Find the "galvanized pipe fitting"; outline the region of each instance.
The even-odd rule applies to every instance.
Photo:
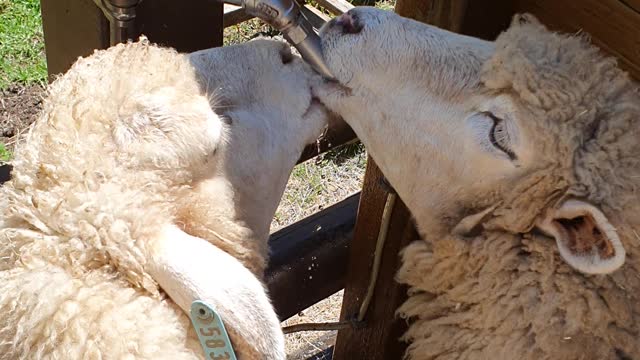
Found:
[[[317,72],[326,77],[331,79],[334,77],[323,60],[321,42],[319,36],[314,32],[311,24],[301,11],[298,4],[293,0],[225,0],[225,2],[243,7],[248,13],[261,19],[282,32],[286,40],[290,43],[299,51],[301,55]]]
[[[131,39],[135,39],[138,35],[135,22],[136,14],[136,8],[143,0],[94,0],[94,3],[100,8],[110,24],[110,46],[124,42]]]

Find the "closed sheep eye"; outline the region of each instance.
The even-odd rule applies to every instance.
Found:
[[[513,161],[517,160],[517,157],[513,151],[509,147],[509,141],[508,134],[506,128],[506,124],[504,120],[496,116],[490,112],[483,112],[482,114],[493,120],[493,124],[489,132],[489,140],[493,146],[507,155],[509,159]]]

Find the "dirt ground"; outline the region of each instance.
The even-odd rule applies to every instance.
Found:
[[[13,85],[7,89],[0,91],[0,141],[6,145],[9,151],[12,149],[17,135],[27,128],[35,119],[42,106],[42,97],[44,94],[44,88],[39,85],[24,86],[18,85]]]

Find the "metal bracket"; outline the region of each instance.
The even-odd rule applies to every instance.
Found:
[[[110,46],[133,39],[138,35],[135,26],[136,10],[137,6],[144,0],[94,0],[94,3],[100,8],[110,24]]]

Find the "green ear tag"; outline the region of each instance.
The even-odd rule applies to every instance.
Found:
[[[237,360],[231,343],[221,318],[211,306],[199,300],[192,302],[190,313],[192,323],[195,329],[207,359],[214,360]]]

